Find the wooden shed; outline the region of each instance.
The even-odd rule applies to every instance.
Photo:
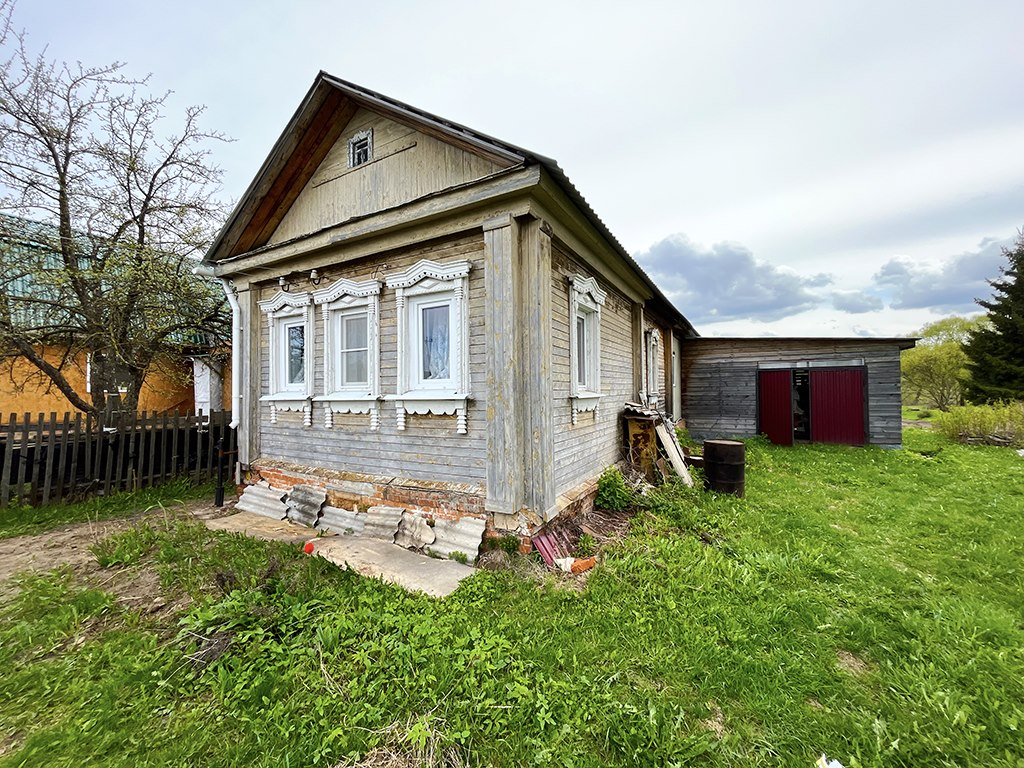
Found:
[[[774,443],[788,445],[798,441],[858,445],[870,444],[893,448],[901,446],[901,400],[899,352],[913,346],[913,338],[766,338],[693,338],[685,340],[681,353],[683,390],[682,413],[691,435],[699,439],[766,435]]]

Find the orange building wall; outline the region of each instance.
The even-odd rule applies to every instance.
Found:
[[[64,395],[28,361],[21,357],[0,362],[0,411],[5,417],[11,413],[63,413],[76,411]],[[194,397],[192,385],[192,365],[190,360],[162,362],[151,369],[144,382],[139,401],[139,410],[160,411],[177,409],[183,412],[194,409]],[[66,369],[65,374],[71,385],[86,399],[86,367],[85,354],[81,353]],[[56,365],[60,359],[60,354],[48,349],[43,357]],[[230,401],[230,381],[226,379],[225,406]]]

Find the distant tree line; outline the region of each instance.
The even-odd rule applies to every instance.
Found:
[[[917,334],[920,338],[917,346],[902,353],[901,364],[905,401],[912,403],[925,403],[945,411],[951,407],[966,402],[981,404],[1015,400],[1024,401],[1024,281],[1018,279],[1024,268],[1024,229],[1013,246],[1002,251],[1008,263],[1000,269],[1000,276],[988,282],[993,288],[992,298],[975,300],[987,312],[974,318],[950,317],[924,326]]]

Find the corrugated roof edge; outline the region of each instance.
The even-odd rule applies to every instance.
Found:
[[[458,135],[469,142],[521,162],[534,162],[545,168],[599,233],[651,290],[653,294],[689,337],[699,337],[694,327],[666,296],[639,264],[625,249],[582,195],[555,160],[472,129],[468,127],[337,77],[321,70],[277,141],[274,148],[283,142],[314,94],[318,85],[324,82],[346,93],[357,101],[374,103],[389,109],[407,114],[411,119],[429,123],[446,132]],[[276,153],[272,150],[219,232],[204,258],[206,262],[218,248],[246,200],[255,190],[261,177],[269,170],[270,160]]]

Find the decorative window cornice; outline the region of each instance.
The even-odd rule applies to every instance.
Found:
[[[366,297],[379,295],[381,291],[381,285],[379,281],[371,279],[364,281],[354,281],[344,278],[340,278],[328,287],[315,291],[312,295],[313,303],[318,304],[331,303],[344,296]]]
[[[596,280],[592,277],[586,277],[579,275],[575,275],[568,278],[572,288],[577,297],[582,297],[589,296],[594,303],[599,306],[604,306],[608,293],[601,289]]]
[[[308,306],[311,302],[311,297],[309,293],[297,293],[293,294],[288,292],[278,291],[274,296],[267,300],[259,301],[258,304],[261,311],[268,314],[275,313],[286,307],[297,308]]]
[[[421,260],[404,271],[387,277],[385,285],[389,288],[406,288],[411,287],[425,278],[431,278],[445,282],[467,277],[470,270],[470,263],[465,261],[442,264],[428,260]]]

